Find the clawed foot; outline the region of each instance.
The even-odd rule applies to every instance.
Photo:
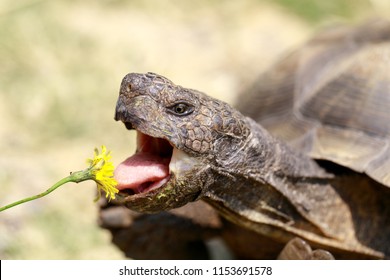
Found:
[[[334,260],[333,255],[329,252],[325,250],[319,249],[313,250],[307,242],[300,238],[296,237],[289,241],[285,246],[281,252],[278,257],[279,260]]]

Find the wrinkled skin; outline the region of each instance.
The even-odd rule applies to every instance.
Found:
[[[345,196],[345,186],[336,182],[333,173],[327,171],[310,158],[291,150],[288,146],[272,137],[260,126],[225,103],[197,91],[184,88],[157,74],[129,74],[123,79],[117,105],[115,119],[123,122],[128,129],[136,129],[146,139],[156,141],[164,150],[154,149],[161,156],[170,157],[169,175],[158,188],[127,188],[126,184],[119,185],[121,191],[115,203],[143,213],[153,213],[176,208],[197,200],[203,200],[215,208],[223,218],[221,224],[216,227],[221,233],[213,236],[221,236],[228,245],[239,244],[249,240],[255,240],[251,245],[260,243],[259,248],[265,249],[264,242],[256,242],[256,235],[260,241],[265,237],[272,238],[278,245],[269,246],[279,252],[288,241],[296,237],[306,246],[288,246],[281,252],[281,259],[290,250],[300,251],[295,248],[307,248],[306,241],[316,248],[323,248],[341,256],[348,256],[354,258],[382,258],[389,255],[389,218],[384,217],[378,222],[372,223],[369,216],[358,214],[359,204],[352,198]],[[191,224],[195,224],[200,233],[196,236],[177,240],[177,244],[188,244],[195,240],[203,239],[204,224],[200,226],[196,219],[184,218]],[[384,195],[389,202],[389,189],[381,189],[379,193],[371,196],[374,204]],[[380,204],[374,211],[374,215],[390,214],[389,206]],[[374,228],[382,227],[383,231],[372,239],[367,228],[371,223]],[[256,258],[264,257],[269,258],[279,255],[273,252],[269,254],[259,254],[251,257]],[[317,258],[331,258],[322,251],[315,251]],[[230,227],[238,232],[237,236],[232,237],[225,229]],[[196,256],[183,256],[179,254],[168,258],[196,258]],[[308,259],[314,258],[311,251],[301,255]],[[142,147],[138,145],[137,152],[142,155]],[[102,217],[103,226],[107,224],[107,220]],[[163,220],[166,214],[157,214]],[[140,234],[132,240],[145,236]],[[136,222],[132,228],[136,229]],[[168,225],[167,232],[171,231]]]

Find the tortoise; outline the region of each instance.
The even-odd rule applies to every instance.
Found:
[[[117,199],[101,205],[100,224],[113,233],[113,242],[129,256],[137,258],[210,258],[206,240],[221,238],[235,258],[318,258],[381,259],[390,257],[390,24],[385,21],[376,21],[356,27],[341,27],[328,29],[311,39],[306,44],[282,59],[259,77],[254,84],[239,97],[234,108],[199,91],[179,86],[163,76],[152,73],[126,75],[121,84],[120,93],[116,107],[115,119],[124,123],[128,129],[137,131],[137,151],[116,168],[115,176],[119,183]]]

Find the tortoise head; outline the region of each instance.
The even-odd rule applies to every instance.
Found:
[[[212,98],[198,91],[184,88],[176,85],[164,77],[153,73],[141,74],[132,73],[125,76],[120,87],[120,93],[116,108],[115,119],[123,122],[128,129],[135,129],[137,133],[137,146],[135,154],[124,161],[115,169],[115,176],[118,182],[120,201],[124,202],[126,206],[134,210],[144,212],[154,212],[179,207],[200,197],[203,191],[213,180],[209,170],[218,167],[218,163],[223,159],[227,159],[234,155],[234,146],[238,146],[249,135],[249,129],[246,125],[244,117],[226,103]]]

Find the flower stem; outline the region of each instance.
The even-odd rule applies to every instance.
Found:
[[[47,195],[55,190],[59,187],[69,182],[79,183],[80,182],[91,179],[91,176],[88,168],[87,170],[74,172],[68,176],[62,179],[45,191],[39,194],[20,200],[2,207],[0,207],[0,212],[21,204],[34,200],[38,199]]]

